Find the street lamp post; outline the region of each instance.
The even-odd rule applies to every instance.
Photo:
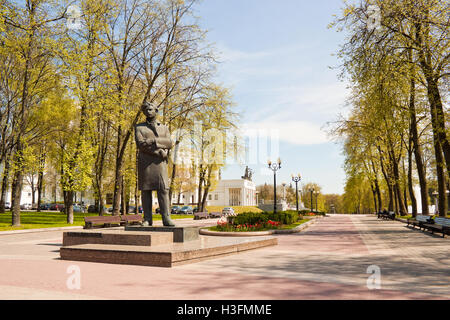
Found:
[[[301,179],[301,175],[299,174],[296,176],[292,175],[292,181],[295,182],[296,188],[296,208],[297,212],[299,211],[298,200],[298,183]]]
[[[310,192],[311,205],[311,209],[312,213],[314,211],[313,204],[313,196],[314,188],[310,188],[309,190]]]
[[[435,198],[435,207],[434,212],[435,214],[438,213],[438,197],[439,193],[436,191],[435,190],[432,194]]]
[[[316,198],[316,210],[318,213],[318,198],[319,192],[317,191],[315,192]]]
[[[281,167],[281,160],[279,157],[277,163],[272,163],[272,162],[270,159],[268,162],[268,166],[274,173],[274,213],[276,213],[276,171],[278,171]]]

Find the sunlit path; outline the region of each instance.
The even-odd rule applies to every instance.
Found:
[[[403,223],[392,221],[382,221],[373,216],[332,215],[318,220],[303,232],[297,234],[278,236],[279,245],[240,254],[168,269],[163,268],[117,265],[81,262],[60,261],[58,252],[62,237],[62,232],[46,232],[0,236],[0,299],[7,299],[104,299],[352,299],[450,299],[450,273],[448,269],[450,253],[450,240],[408,229]],[[80,267],[82,277],[80,290],[71,290],[66,287],[67,269],[72,264]],[[381,271],[381,290],[368,290],[367,285],[367,267],[377,265]]]

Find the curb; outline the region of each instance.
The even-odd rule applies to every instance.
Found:
[[[29,229],[16,230],[6,231],[0,231],[0,236],[3,235],[19,234],[26,233],[31,233],[40,232],[53,231],[72,230],[79,229],[83,229],[83,226],[75,226],[71,227],[57,227],[49,228]]]
[[[222,232],[212,231],[204,229],[200,229],[199,233],[202,235],[215,236],[238,237],[260,236],[264,236],[278,234],[289,234],[298,233],[305,229],[310,225],[314,223],[316,219],[312,219],[292,229],[288,230],[272,230],[268,231],[250,232]]]

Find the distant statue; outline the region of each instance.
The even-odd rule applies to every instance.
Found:
[[[243,179],[252,181],[250,180],[252,180],[252,175],[253,173],[251,169],[247,166],[246,167],[245,171],[244,176],[240,177]]]
[[[156,117],[158,110],[154,105],[148,102],[144,102],[141,108],[144,114],[147,118],[147,121],[136,125],[135,130],[135,137],[138,150],[138,176],[139,190],[141,190],[144,215],[143,226],[152,226],[152,191],[156,189],[160,211],[164,226],[174,226],[174,222],[170,219],[169,208],[169,189],[167,163],[168,161],[168,152],[173,147],[169,131],[166,126],[156,122]]]

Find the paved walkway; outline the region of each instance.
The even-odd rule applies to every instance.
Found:
[[[59,250],[62,240],[62,231],[6,235],[0,236],[0,299],[211,299],[450,299],[450,240],[406,228],[403,223],[396,221],[382,221],[373,216],[354,216],[332,215],[319,220],[301,233],[277,236],[280,245],[169,269],[163,268],[64,261],[59,260]],[[369,266],[378,266],[381,273],[381,290],[368,290],[367,283]],[[77,265],[81,273],[81,289],[69,289],[66,284],[69,277],[67,270],[70,265]],[[179,223],[191,225],[199,221],[184,221]]]

